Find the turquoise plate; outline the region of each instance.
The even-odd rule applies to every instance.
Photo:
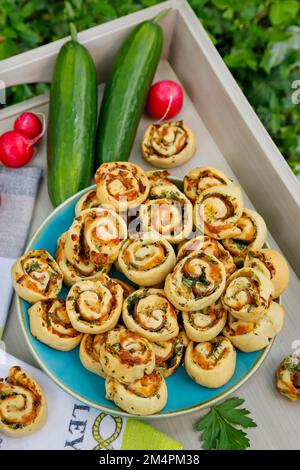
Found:
[[[103,411],[122,416],[130,416],[116,407],[113,402],[106,400],[104,379],[90,372],[83,367],[79,360],[79,347],[69,352],[62,352],[52,349],[35,339],[30,331],[27,311],[30,305],[18,297],[18,311],[20,322],[28,344],[35,358],[41,367],[51,378],[60,387],[77,399],[93,407]],[[162,412],[151,416],[151,418],[160,418],[189,413],[217,403],[236,390],[249,379],[260,366],[266,357],[272,345],[272,342],[265,350],[251,353],[245,353],[237,351],[237,364],[235,373],[229,382],[222,387],[215,389],[204,388],[192,381],[186,373],[182,364],[175,374],[166,379],[168,390],[168,401]],[[43,248],[54,256],[58,237],[69,228],[74,218],[74,209],[77,202],[84,193],[93,188],[93,186],[73,196],[55,209],[39,228],[27,246],[26,251]],[[62,294],[65,298],[68,289],[64,288]],[[114,272],[113,277],[120,277],[120,273]],[[174,182],[179,183],[174,177]]]

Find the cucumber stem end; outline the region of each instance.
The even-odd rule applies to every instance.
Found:
[[[167,8],[165,9],[160,12],[154,17],[152,21],[155,23],[157,23],[171,10],[173,9],[171,8]]]
[[[78,42],[77,41],[77,31],[76,27],[74,23],[70,23],[70,33],[72,41]]]

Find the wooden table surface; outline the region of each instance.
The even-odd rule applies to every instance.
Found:
[[[276,367],[285,356],[295,351],[295,346],[298,339],[300,345],[300,282],[295,274],[291,269],[289,286],[282,299],[286,314],[286,321],[283,329],[277,338],[266,360],[252,378],[233,394],[245,399],[245,406],[249,409],[258,426],[248,431],[252,449],[300,449],[300,403],[294,403],[280,396],[274,387],[274,375]],[[194,167],[201,165],[211,165],[223,170],[237,181],[226,161],[215,144],[189,99],[186,97],[182,116],[194,131],[198,143],[198,147],[195,157],[189,162],[183,166],[172,170],[172,174],[181,177]],[[154,420],[149,419],[150,423],[182,443],[185,449],[201,449],[199,435],[194,429],[195,421],[207,411],[173,418]],[[18,320],[15,302],[13,301],[4,335],[4,341],[8,352],[32,364],[36,365],[23,336]],[[48,97],[42,96],[10,108],[6,111],[6,115],[0,112],[1,127],[2,131],[12,127],[12,123],[18,113],[26,109],[47,113]],[[30,237],[40,224],[53,209],[48,197],[46,183],[46,171],[40,187],[30,231]],[[131,160],[139,164],[146,169],[151,169],[140,157],[139,143],[148,121],[144,117],[140,125]],[[46,169],[45,138],[37,155],[31,164]],[[157,78],[176,78],[168,63],[164,61],[159,66]],[[268,240],[272,247],[276,249],[276,234],[272,234],[274,238],[269,235]],[[246,207],[252,204],[245,194]]]

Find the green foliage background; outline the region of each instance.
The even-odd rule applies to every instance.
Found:
[[[300,106],[292,103],[291,98],[293,81],[300,78],[300,2],[296,0],[188,0],[247,97],[290,165],[295,172],[300,172]],[[71,0],[67,1],[57,0],[50,1],[42,0],[0,0],[0,60],[65,36],[69,34],[69,22],[74,21],[79,31],[159,3],[162,0]],[[48,84],[25,85],[13,87],[8,92],[8,104],[16,103],[48,90]]]

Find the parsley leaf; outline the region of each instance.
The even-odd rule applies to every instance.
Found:
[[[244,403],[244,400],[237,397],[233,397],[216,406],[212,406],[209,413],[197,421],[196,426],[196,430],[201,431],[200,439],[202,442],[203,449],[228,450],[244,450],[250,447],[250,443],[246,433],[235,426],[239,426],[243,428],[256,427],[256,423],[248,416],[250,413],[246,408],[237,408]]]
[[[186,286],[190,288],[194,286],[196,284],[196,280],[187,278],[183,276],[182,279],[182,283],[186,285]]]

